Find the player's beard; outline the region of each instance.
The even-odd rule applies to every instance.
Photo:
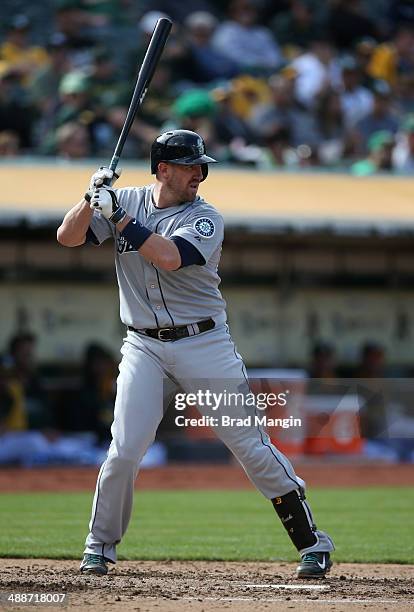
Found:
[[[196,198],[199,186],[199,182],[197,181],[192,181],[188,186],[187,191],[188,195],[187,199],[188,201],[192,201]]]
[[[199,181],[189,181],[187,180],[185,184],[180,180],[173,179],[169,182],[168,187],[170,191],[174,196],[178,204],[186,202],[192,201],[196,198],[199,186]]]

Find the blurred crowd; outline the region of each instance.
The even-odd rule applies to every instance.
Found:
[[[41,155],[72,159],[95,157],[104,160],[110,156],[125,116],[140,63],[158,17],[169,16],[174,22],[173,30],[125,149],[126,158],[147,159],[151,141],[163,130],[178,127],[196,130],[204,137],[209,152],[219,160],[262,169],[310,167],[346,168],[355,175],[362,176],[385,171],[408,173],[414,169],[414,3],[410,0],[192,0],[191,5],[171,0],[50,0],[45,3],[5,2],[0,50],[0,156]],[[38,4],[50,9],[40,16]]]
[[[99,343],[93,342],[86,346],[81,362],[72,367],[66,366],[52,372],[38,365],[36,336],[29,332],[21,332],[12,336],[0,359],[0,465],[19,464],[29,467],[34,465],[65,464],[98,465],[104,460],[110,442],[116,389],[117,363],[109,350]],[[399,384],[403,379],[396,380],[398,393],[394,393],[387,382],[397,374],[387,366],[384,348],[374,341],[362,344],[357,362],[351,368],[338,364],[334,346],[319,340],[311,349],[306,375],[306,396],[320,397],[328,395],[345,398],[351,388],[359,386],[358,394],[363,398],[358,414],[360,434],[365,441],[365,455],[380,460],[414,462],[414,413],[412,407],[412,385]],[[190,446],[185,452],[179,445],[187,433],[174,426],[175,412],[171,406],[163,420],[157,440],[145,456],[144,467],[165,463],[170,449],[172,459],[194,460],[201,449],[191,447],[191,439],[187,439]],[[206,457],[210,457],[212,451],[207,448]]]
[[[79,371],[73,372],[69,369],[62,375],[48,376],[40,370],[36,355],[36,338],[30,331],[13,335],[0,362],[0,463],[22,463],[29,466],[33,463],[98,463],[106,451],[110,438],[110,427],[112,422],[115,396],[116,365],[110,353],[101,345],[92,343],[85,348],[84,358]]]
[[[0,357],[0,465],[22,465],[26,467],[55,464],[100,465],[106,456],[111,438],[110,430],[113,419],[116,388],[117,365],[111,353],[101,344],[93,342],[85,347],[82,361],[73,367],[61,368],[54,372],[46,371],[40,367],[37,357],[37,337],[29,332],[21,332],[12,336],[4,352]],[[166,449],[162,443],[156,441],[148,450],[143,461],[143,468],[158,465],[166,462]]]

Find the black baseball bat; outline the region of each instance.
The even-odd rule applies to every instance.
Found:
[[[138,109],[143,101],[166,43],[168,37],[172,26],[171,20],[163,17],[158,20],[153,32],[140,69],[126,117],[117,143],[109,165],[110,169],[115,172],[131,127]]]

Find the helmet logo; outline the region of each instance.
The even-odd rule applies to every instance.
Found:
[[[197,149],[199,154],[202,155],[205,153],[205,148],[203,140],[200,138],[197,143]]]
[[[194,227],[199,234],[204,237],[209,238],[213,236],[215,232],[215,227],[213,222],[208,218],[200,218],[195,222]]]

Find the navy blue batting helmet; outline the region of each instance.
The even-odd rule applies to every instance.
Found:
[[[156,138],[151,147],[151,174],[157,173],[158,162],[163,161],[183,165],[202,165],[203,181],[208,173],[208,164],[218,161],[206,154],[204,141],[198,134],[189,130],[179,129],[165,132]]]

